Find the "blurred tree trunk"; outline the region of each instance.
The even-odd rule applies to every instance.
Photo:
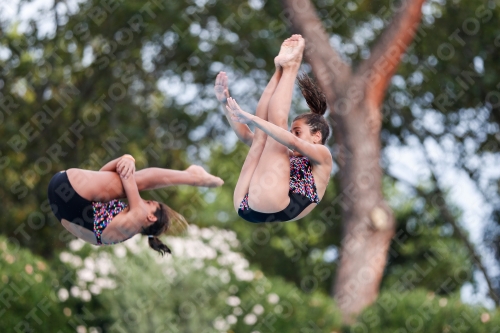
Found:
[[[351,322],[362,309],[375,301],[386,264],[389,245],[394,234],[395,224],[393,214],[382,196],[382,170],[380,164],[380,133],[382,118],[381,107],[387,87],[400,61],[401,57],[413,39],[421,17],[421,6],[425,0],[403,0],[392,20],[372,49],[370,57],[360,64],[355,72],[330,45],[329,38],[322,25],[310,0],[283,0],[285,15],[295,32],[301,34],[306,40],[305,58],[311,65],[318,84],[326,94],[331,113],[330,121],[332,125],[336,143],[340,148],[337,160],[340,170],[338,174],[340,178],[341,193],[336,200],[342,207],[343,238],[340,256],[340,262],[335,283],[332,287],[332,293],[339,305],[345,322]]]

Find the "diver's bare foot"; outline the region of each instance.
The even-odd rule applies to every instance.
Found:
[[[280,48],[279,54],[274,58],[275,67],[278,69],[282,69],[280,63],[281,62],[283,61],[283,57],[284,57],[289,53],[293,50],[292,49],[290,46],[290,38],[286,38],[288,39],[285,39]]]
[[[292,52],[292,43],[291,38],[286,38],[283,42],[280,48],[279,54],[275,57],[274,61],[276,68],[281,68],[280,62],[281,64],[287,56]]]
[[[185,170],[193,176],[193,186],[208,187],[218,187],[223,185],[224,181],[220,178],[212,175],[205,171],[203,167],[195,165],[192,165]]]
[[[280,51],[278,55],[275,59],[275,64],[280,66],[281,68],[294,67],[300,66],[304,49],[305,47],[305,42],[301,35],[295,34],[290,37],[283,42]]]

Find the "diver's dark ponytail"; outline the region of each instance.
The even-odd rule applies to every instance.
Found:
[[[168,246],[163,243],[158,237],[154,236],[148,236],[149,246],[156,251],[158,251],[162,256],[166,253],[167,253],[171,254],[171,250],[168,247]]]
[[[153,213],[157,219],[156,222],[147,227],[142,230],[141,234],[148,236],[149,246],[154,250],[159,252],[162,256],[166,253],[171,254],[171,250],[157,237],[164,233],[172,227],[174,233],[179,233],[186,230],[189,225],[183,216],[172,209],[165,204],[159,202],[159,208]]]
[[[306,73],[302,72],[297,78],[300,89],[312,113],[323,115],[325,114],[327,107],[327,103],[325,94],[321,91],[310,77]]]
[[[328,124],[324,116],[327,108],[327,103],[325,94],[321,91],[310,77],[305,73],[301,73],[297,79],[302,93],[309,107],[311,112],[307,112],[299,115],[294,120],[294,121],[303,119],[310,128],[312,134],[313,134],[319,131],[321,134],[321,143],[325,144],[329,136],[330,132]]]

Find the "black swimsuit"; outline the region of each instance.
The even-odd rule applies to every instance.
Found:
[[[126,208],[126,204],[118,200],[112,200],[108,202],[98,202],[86,200],[77,193],[72,186],[65,171],[61,171],[54,175],[51,180],[48,187],[48,198],[53,212],[59,221],[63,219],[80,226],[94,233],[98,245],[103,244],[101,240],[101,234],[114,217]],[[108,244],[115,244],[113,243],[105,243]]]
[[[48,198],[53,212],[60,222],[63,218],[84,228],[93,232],[94,222],[94,214],[92,204],[92,202],[81,197],[73,188],[65,171],[61,171],[54,175],[51,180],[48,187]]]
[[[290,202],[288,206],[281,211],[274,213],[264,213],[256,211],[249,207],[248,200],[248,194],[246,194],[238,210],[238,215],[244,219],[252,223],[275,222],[283,222],[291,220],[295,218],[312,203],[319,203],[319,200],[310,162],[307,157],[290,157],[290,188],[289,192]]]

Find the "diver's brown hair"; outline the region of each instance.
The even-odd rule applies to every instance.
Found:
[[[320,131],[322,138],[322,144],[324,144],[328,138],[330,131],[327,121],[323,116],[325,114],[327,107],[327,102],[325,94],[320,90],[312,79],[305,73],[301,73],[297,78],[300,89],[308,105],[311,112],[304,113],[296,117],[293,121],[304,119],[305,123],[310,127],[311,133],[315,133]]]
[[[171,253],[171,250],[157,237],[168,231],[173,224],[178,228],[185,230],[187,228],[188,224],[184,217],[180,214],[175,211],[165,204],[159,202],[159,208],[154,212],[154,216],[157,218],[156,222],[152,224],[146,228],[143,228],[142,234],[148,236],[149,245],[153,250],[158,251],[162,256],[166,253]]]

